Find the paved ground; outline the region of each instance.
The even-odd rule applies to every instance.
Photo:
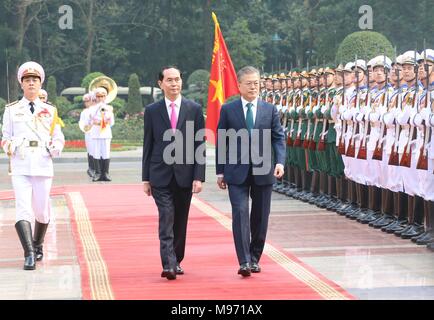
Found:
[[[341,286],[360,299],[434,299],[434,254],[408,240],[404,240],[349,220],[336,214],[274,193],[268,236],[269,241],[293,254]],[[80,276],[73,243],[70,232],[69,213],[65,206],[63,197],[58,197],[53,200],[53,207],[56,214],[56,224],[49,229],[47,237],[55,237],[52,247],[47,249],[52,258],[38,266],[38,270],[34,274],[20,270],[22,258],[16,254],[21,251],[13,227],[14,221],[13,201],[0,201],[0,237],[9,240],[0,244],[0,299],[33,298],[78,299],[81,295],[78,280]],[[120,184],[141,183],[141,150],[113,153],[111,168],[112,183]],[[62,160],[56,162],[55,168],[56,174],[54,185],[66,185],[91,183],[84,172],[86,168],[85,153],[65,153]],[[213,149],[208,151],[207,181],[201,198],[230,216],[230,205],[226,192],[218,189],[215,182]],[[4,154],[0,154],[0,190],[11,190],[10,181],[6,174],[7,164]]]

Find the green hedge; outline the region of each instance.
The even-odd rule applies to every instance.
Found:
[[[339,63],[346,63],[350,61],[354,61],[356,54],[359,59],[363,59],[367,61],[379,55],[385,54],[392,59],[395,57],[394,48],[388,39],[383,35],[377,32],[367,31],[361,31],[359,32],[355,32],[349,35],[343,40],[338,49],[336,56],[336,61]]]
[[[143,140],[143,117],[134,118],[127,120],[115,120],[115,123],[112,129],[113,140],[119,141],[123,141],[122,145],[140,145]],[[79,129],[77,120],[68,119],[64,119],[65,126],[62,130],[65,136],[65,140],[80,140],[84,139],[84,133]]]

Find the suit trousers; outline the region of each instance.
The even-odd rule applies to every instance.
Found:
[[[45,224],[49,223],[51,214],[50,203],[49,197],[52,183],[52,177],[12,175],[12,183],[16,200],[16,222],[24,220],[32,223],[34,219],[41,223]]]
[[[160,253],[163,269],[175,268],[176,264],[181,262],[184,258],[186,241],[187,223],[192,194],[192,187],[186,188],[179,187],[174,176],[167,187],[152,187],[152,194],[159,211],[159,227]]]
[[[272,185],[266,185],[260,186],[255,184],[252,176],[250,173],[245,182],[239,185],[232,184],[228,185],[228,190],[232,208],[232,226],[236,252],[239,264],[254,262],[259,262],[261,256],[264,248],[268,225],[268,221],[270,210],[272,189]],[[249,194],[252,201],[251,205],[250,218],[249,216]]]

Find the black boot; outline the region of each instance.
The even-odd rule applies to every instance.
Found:
[[[36,264],[35,254],[33,244],[31,225],[30,221],[20,220],[15,225],[15,227],[24,251],[25,262],[24,263],[24,270],[35,270]]]
[[[360,184],[356,182],[352,182],[354,183],[355,191],[355,197],[357,205],[357,208],[351,212],[345,215],[347,216],[345,217],[349,218],[353,220],[358,218],[357,217],[361,214],[363,214],[366,207],[365,203],[365,199],[367,199],[367,193],[365,196],[365,186]]]
[[[426,226],[427,230],[424,237],[421,237],[416,240],[417,245],[425,245],[434,242],[434,230],[433,226],[434,218],[434,202],[425,200],[424,202],[424,206],[426,222]]]
[[[91,179],[92,177],[93,179],[94,173],[95,175],[94,165],[94,161],[93,157],[89,154],[88,155],[88,166],[87,173]]]
[[[402,233],[407,231],[413,226],[410,224],[414,216],[414,196],[407,195],[407,224],[401,227],[400,229],[398,226],[397,230],[394,231],[394,234],[399,237],[400,237]]]
[[[102,161],[103,165],[102,170],[101,169],[102,173],[101,181],[110,181],[112,180],[109,174],[109,171],[110,159],[103,159]]]
[[[381,189],[377,187],[373,186],[369,186],[369,201],[367,213],[364,218],[359,221],[363,224],[369,224],[369,223],[374,221],[381,217],[381,206],[382,198],[381,200],[382,193]]]
[[[93,182],[100,181],[101,177],[101,161],[103,160],[99,159],[95,159],[94,157],[94,163],[95,173],[92,180]]]
[[[407,230],[401,234],[401,238],[406,239],[410,239],[414,237],[416,237],[424,233],[424,211],[423,198],[422,198],[418,196],[414,196],[413,217],[411,228]]]
[[[308,202],[311,204],[314,204],[318,197],[319,196],[318,191],[319,175],[321,174],[317,171],[315,169],[312,173],[310,191],[313,196],[313,197],[310,198]]]
[[[408,212],[407,208],[408,204],[408,195],[402,192],[398,192],[394,197],[394,217],[395,215],[396,219],[394,222],[387,226],[382,228],[382,231],[389,233],[394,233],[394,232],[403,228],[407,225],[408,219]]]
[[[369,224],[371,226],[378,229],[386,226],[390,224],[396,220],[392,213],[393,213],[394,199],[395,195],[392,191],[388,190],[386,190],[385,194],[382,195],[382,212],[383,214],[380,219],[378,219],[375,221]]]
[[[36,260],[40,262],[43,258],[43,244],[45,236],[48,226],[48,224],[39,223],[38,221],[35,221],[35,228],[34,232],[33,243],[35,251]]]

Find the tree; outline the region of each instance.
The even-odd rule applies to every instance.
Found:
[[[209,83],[210,73],[206,70],[199,69],[195,71],[188,77],[187,81],[188,89],[183,91],[186,97],[202,105],[205,110],[206,106],[208,95],[208,87]]]
[[[394,49],[388,39],[380,33],[368,31],[362,31],[360,32],[356,32],[349,35],[345,38],[339,47],[336,57],[336,61],[340,61],[344,62],[354,61],[355,56],[357,55],[358,59],[363,59],[367,61],[377,56],[385,53],[385,55],[394,58]]]
[[[143,104],[142,97],[140,91],[140,84],[138,76],[134,73],[135,74],[131,74],[129,80],[128,85],[129,89],[128,96],[128,101],[126,105],[126,113],[131,114],[135,114],[139,113],[143,111]]]
[[[57,106],[57,85],[56,78],[53,76],[49,76],[47,83],[47,87],[48,99],[53,105]]]
[[[84,77],[81,83],[81,87],[86,89],[86,91],[87,91],[91,82],[96,78],[101,76],[105,76],[103,73],[99,72],[93,72]]]
[[[252,33],[249,28],[248,21],[243,18],[238,18],[234,23],[233,27],[224,34],[225,40],[235,69],[238,69],[244,66],[249,65],[255,66],[259,68],[262,66],[265,60],[262,37],[260,35]]]

